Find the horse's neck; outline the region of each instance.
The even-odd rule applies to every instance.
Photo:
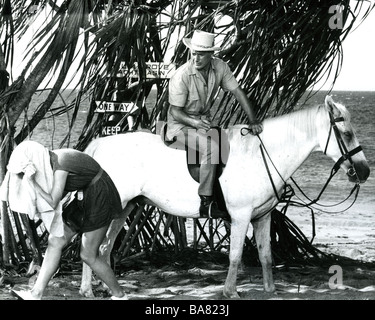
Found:
[[[317,112],[315,108],[309,108],[309,109],[297,111],[290,114],[268,119],[263,122],[264,130],[258,137],[250,135],[242,136],[240,130],[243,126],[239,125],[233,127],[228,133],[230,138],[231,150],[235,151],[237,148],[237,154],[245,154],[250,157],[258,157],[260,144],[264,147],[265,153],[272,161],[275,166],[279,170],[284,170],[283,176],[290,177],[307,158],[318,146],[318,141],[316,127],[316,116]]]

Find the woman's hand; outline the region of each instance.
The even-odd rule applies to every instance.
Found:
[[[67,177],[69,172],[62,170],[55,170],[53,177],[53,182],[51,191],[47,192],[41,187],[35,179],[35,175],[36,171],[31,168],[29,170],[28,167],[25,171],[25,174],[34,187],[36,192],[54,209],[56,209],[63,196],[65,186]]]
[[[25,169],[24,173],[27,179],[29,179],[31,181],[35,181],[36,169],[34,165],[32,164],[28,164]]]

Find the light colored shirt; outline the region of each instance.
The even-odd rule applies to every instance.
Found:
[[[239,84],[230,69],[227,63],[220,59],[216,58],[212,58],[210,68],[208,74],[208,80],[207,82],[199,71],[195,68],[193,60],[190,60],[179,68],[172,77],[169,82],[169,104],[174,106],[183,108],[183,111],[190,116],[201,118],[202,116],[210,118],[210,110],[215,96],[220,88],[226,91],[231,91],[237,88]],[[167,139],[172,139],[180,130],[186,126],[175,120],[169,110],[168,114]]]

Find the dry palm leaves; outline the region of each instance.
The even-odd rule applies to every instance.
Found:
[[[21,141],[39,122],[51,108],[52,103],[66,85],[75,82],[77,94],[73,101],[65,104],[61,109],[65,111],[75,108],[66,140],[68,139],[83,98],[90,98],[90,107],[76,149],[84,149],[92,138],[99,135],[104,116],[95,114],[95,100],[111,99],[113,93],[121,87],[125,94],[140,103],[142,111],[137,120],[138,125],[155,131],[157,120],[164,120],[168,103],[168,81],[164,79],[146,79],[146,62],[171,59],[178,67],[190,57],[187,49],[180,41],[197,29],[215,32],[223,50],[217,55],[229,63],[248,95],[255,102],[258,118],[264,118],[292,111],[304,93],[320,80],[331,74],[337,76],[342,62],[342,42],[353,26],[360,11],[365,18],[374,6],[365,1],[357,1],[354,8],[349,0],[340,1],[339,6],[335,0],[278,1],[270,0],[229,1],[191,1],[145,0],[133,1],[77,0],[57,2],[49,0],[29,1],[7,0],[0,3],[1,15],[0,33],[1,37],[0,70],[10,69],[10,85],[0,91],[2,150],[3,154],[2,172],[5,172],[6,157],[12,148],[14,125],[21,113],[27,109],[32,96],[47,77],[52,88],[49,96],[22,130],[17,140]],[[12,83],[13,54],[16,37],[28,37],[27,30],[33,27],[33,20],[45,21],[29,41],[29,54],[25,56],[26,66],[18,79]],[[245,117],[237,104],[230,95],[221,93],[215,102],[215,117],[218,123],[223,126],[244,121]],[[295,231],[292,237],[298,241],[297,247],[307,247],[304,239],[288,221],[276,220],[275,226]],[[5,238],[3,242],[5,260],[9,260],[9,251],[14,257],[16,249],[11,244],[18,243]],[[139,79],[131,80],[130,71],[136,62],[139,69]],[[128,71],[120,81],[115,77],[124,64]],[[131,247],[140,245],[135,238],[132,245],[124,241],[123,248],[131,252]],[[332,27],[332,20],[336,17],[342,18],[342,27]],[[151,242],[142,231],[138,231],[137,237],[143,235],[147,247]],[[150,102],[151,88],[156,88],[156,98]],[[145,228],[150,220],[139,219]],[[76,72],[70,73],[72,66]],[[306,254],[316,254],[307,250]]]

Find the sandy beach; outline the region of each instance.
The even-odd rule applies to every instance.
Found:
[[[261,267],[248,265],[245,254],[239,273],[237,285],[240,300],[375,300],[375,227],[372,212],[361,214],[362,209],[360,205],[349,212],[338,214],[316,214],[316,237],[314,241],[316,247],[325,253],[344,257],[317,265],[274,265],[274,276],[277,290],[275,294],[264,293],[262,283]],[[177,255],[170,253],[156,254],[150,257],[141,256],[132,258],[118,277],[121,285],[127,293],[129,300],[218,300],[225,301],[222,292],[227,272],[228,256],[221,253],[199,253],[189,247]],[[93,280],[96,298],[85,298],[79,295],[80,272],[59,272],[50,283],[43,300],[108,300],[110,296],[101,288],[99,280]],[[17,300],[16,296],[12,295],[11,288],[27,288],[35,281],[35,276],[30,278],[15,273],[4,275],[0,284],[0,300]],[[303,231],[307,237],[311,234],[311,218],[300,210],[292,210],[287,214]]]

